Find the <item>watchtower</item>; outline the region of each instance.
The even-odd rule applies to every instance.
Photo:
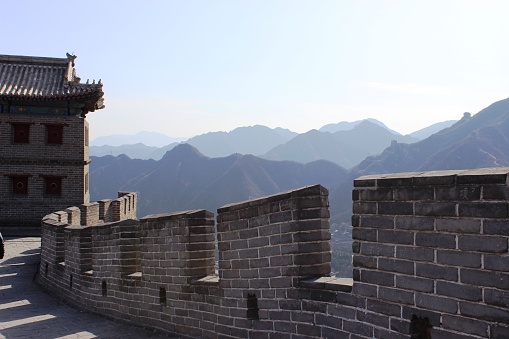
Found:
[[[76,56],[68,54],[66,58],[56,58],[21,56],[0,55],[0,230],[5,233],[15,233],[27,228],[30,232],[38,230],[41,218],[52,211],[89,202],[89,127],[85,118],[87,113],[104,108],[102,85],[101,81],[83,84],[76,74],[75,65]]]

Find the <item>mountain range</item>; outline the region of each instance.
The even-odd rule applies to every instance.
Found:
[[[351,168],[369,155],[378,154],[394,140],[401,142],[414,142],[420,140],[411,135],[405,136],[389,129],[380,121],[373,119],[366,119],[353,122],[344,122],[324,126],[319,131],[315,130],[300,134],[281,128],[273,129],[259,125],[237,128],[229,132],[211,132],[188,139],[186,143],[193,145],[205,155],[211,157],[224,157],[235,153],[256,155],[271,160],[291,160],[304,163],[321,159],[329,160],[345,168]],[[103,145],[90,146],[90,154],[94,156],[116,155],[125,154],[131,158],[159,160],[167,152],[178,144],[174,142],[163,147],[146,146],[140,143],[119,146]],[[421,136],[435,132],[447,125],[451,126],[454,121],[450,121],[430,126],[420,131],[414,132]],[[112,143],[120,140],[114,136]],[[108,139],[104,136],[103,143]]]
[[[91,170],[91,188],[92,200],[115,195],[118,190],[135,190],[140,192],[140,215],[168,211],[193,208],[207,208],[212,210],[224,204],[270,194],[310,184],[320,183],[330,189],[331,210],[336,222],[348,221],[351,207],[350,193],[353,179],[364,174],[447,169],[461,169],[509,165],[509,98],[491,105],[473,116],[466,114],[461,120],[421,141],[410,143],[394,141],[379,154],[368,156],[348,171],[335,163],[323,159],[311,161],[305,164],[294,161],[275,161],[251,155],[234,154],[224,157],[208,157],[195,147],[188,144],[180,144],[170,150],[158,161],[134,159],[124,156],[92,157]],[[357,153],[364,142],[372,137],[373,132],[357,133],[355,128],[374,128],[381,127],[364,120],[349,131],[328,132],[312,131],[294,137],[285,143],[289,145],[308,135],[328,136],[322,147],[327,147],[327,143],[334,144],[337,133],[352,133],[346,138],[351,147]],[[343,150],[336,147],[327,148],[328,152],[342,154]],[[323,157],[332,156],[324,152]]]
[[[396,134],[385,128],[368,120],[364,120],[357,124],[351,130],[339,130],[333,133],[314,130],[298,135],[289,141],[274,148],[261,157],[272,160],[291,160],[304,163],[316,160],[323,159],[331,161],[345,168],[351,168],[368,156],[380,153],[395,140],[399,142],[411,143],[419,140],[408,136],[404,136]]]
[[[141,131],[133,135],[117,134],[106,136],[102,136],[91,140],[90,145],[91,147],[96,146],[101,146],[105,145],[114,146],[131,145],[141,143],[148,146],[163,147],[169,144],[173,143],[177,143],[185,140],[188,138],[177,137],[179,138],[170,137],[162,133],[154,132]]]
[[[227,157],[213,158],[206,157],[190,144],[181,144],[169,151],[160,161],[150,160],[131,159],[124,155],[119,156],[91,157],[92,162],[90,167],[91,183],[91,199],[96,200],[115,195],[117,191],[139,191],[138,210],[140,216],[156,213],[202,208],[214,211],[223,205],[273,194],[295,188],[318,183],[329,187],[337,185],[342,182],[347,173],[345,169],[331,162],[320,160],[304,164],[288,161],[271,161],[251,155],[234,154]]]

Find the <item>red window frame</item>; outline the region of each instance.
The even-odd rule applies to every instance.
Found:
[[[51,125],[47,124],[49,125],[46,125],[47,131],[47,143],[50,144],[62,144],[63,142],[63,127],[64,125],[59,124]]]
[[[63,176],[42,176],[45,180],[45,193],[51,195],[61,195],[62,191],[62,182]]]
[[[12,123],[13,129],[13,142],[16,143],[29,143],[30,125],[30,123]]]
[[[22,195],[27,195],[28,193],[28,180],[30,176],[31,175],[5,175],[10,177],[11,179],[11,191],[13,194]]]

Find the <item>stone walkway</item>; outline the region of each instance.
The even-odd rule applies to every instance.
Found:
[[[163,333],[151,331],[114,321],[73,308],[54,299],[47,294],[37,285],[32,281],[39,261],[40,245],[40,238],[11,238],[6,240],[6,256],[0,260],[0,338],[127,338],[178,338],[167,336]]]

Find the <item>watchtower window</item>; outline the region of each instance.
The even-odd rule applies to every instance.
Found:
[[[27,175],[16,175],[14,176],[9,176],[11,177],[12,189],[12,193],[15,194],[24,195],[28,194],[28,180],[29,176]]]
[[[63,125],[48,125],[46,126],[47,130],[47,143],[50,144],[62,144],[63,140]]]
[[[27,143],[29,142],[29,138],[30,124],[26,123],[14,123],[16,124],[12,124],[13,128],[13,142],[16,143]]]
[[[48,194],[57,195],[61,195],[62,187],[62,177],[54,176],[47,176],[49,177],[44,177],[46,184],[46,188],[45,193]]]

